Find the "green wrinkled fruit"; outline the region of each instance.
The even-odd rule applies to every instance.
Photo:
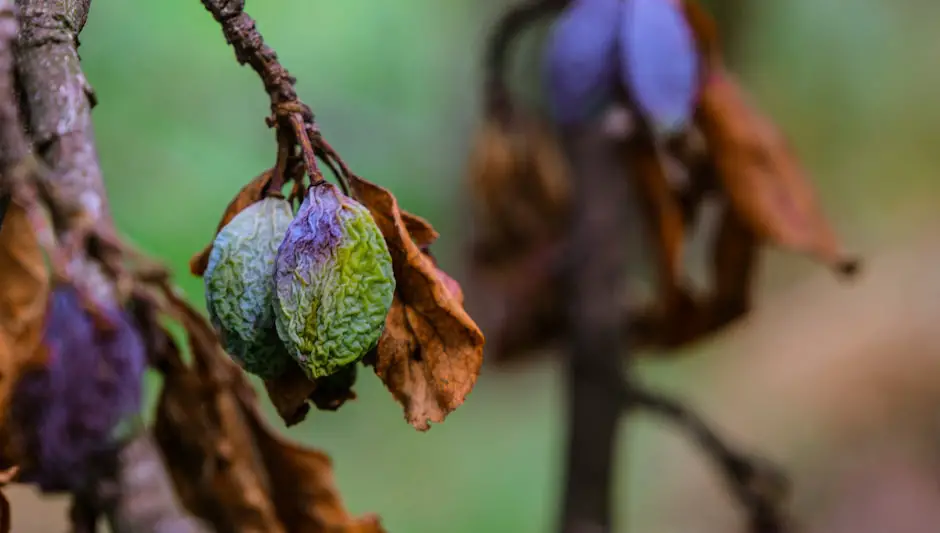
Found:
[[[204,276],[208,314],[220,337],[223,347],[238,364],[247,371],[264,379],[272,379],[283,373],[292,361],[276,332],[273,303],[274,297],[274,271],[278,248],[293,218],[291,205],[283,198],[266,198],[242,210],[219,232],[214,241]]]
[[[299,363],[311,380],[333,374],[342,368],[358,361],[376,345],[384,327],[386,317],[391,305],[395,286],[391,258],[383,237],[368,210],[356,201],[344,195],[331,183],[321,182],[311,186],[278,251],[275,269],[275,312],[277,331],[290,353]]]

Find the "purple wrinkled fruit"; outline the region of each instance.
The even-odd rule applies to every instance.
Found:
[[[146,363],[145,348],[139,335],[124,312],[104,309],[105,316],[115,328],[106,332],[98,331],[92,319],[83,308],[75,288],[59,285],[52,294],[44,331],[44,341],[49,357],[47,367],[24,374],[17,383],[11,400],[10,418],[21,433],[23,451],[29,455],[28,466],[21,472],[20,481],[37,484],[44,492],[73,491],[87,483],[91,466],[117,452],[119,442],[115,433],[119,424],[140,410],[141,382]]]

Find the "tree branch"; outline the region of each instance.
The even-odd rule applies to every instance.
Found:
[[[283,174],[289,167],[287,160],[293,153],[296,146],[300,146],[305,169],[313,182],[322,179],[316,158],[318,154],[329,163],[335,163],[343,172],[338,177],[343,188],[348,193],[345,176],[349,174],[345,164],[320,135],[310,108],[299,99],[294,86],[296,80],[279,62],[276,52],[266,44],[254,21],[244,10],[245,0],[201,0],[204,6],[220,25],[227,42],[233,47],[238,62],[243,65],[248,64],[260,77],[271,100],[272,115],[268,120],[268,126],[277,126],[278,156],[269,190],[279,190],[289,177]]]
[[[487,42],[484,58],[485,106],[488,113],[500,116],[506,113],[510,106],[510,99],[505,81],[506,67],[514,41],[527,27],[541,17],[563,9],[572,0],[525,0],[524,2],[505,11],[496,24]]]
[[[17,0],[15,15],[11,0],[0,0],[0,161],[3,165],[5,193],[12,192],[11,168],[23,168],[24,162],[30,160],[30,146],[34,147],[42,165],[27,166],[36,185],[48,198],[57,231],[65,241],[71,233],[80,234],[91,226],[113,230],[95,144],[90,111],[94,103],[93,93],[82,72],[77,51],[78,35],[87,19],[90,0]],[[93,526],[100,511],[107,513],[115,531],[132,533],[156,531],[149,526],[172,519],[180,531],[202,531],[193,521],[190,528],[183,525],[189,521],[170,490],[162,459],[155,447],[145,445],[149,438],[144,431],[131,441],[116,464],[103,469],[100,479],[86,493],[77,495],[73,515],[77,528]],[[100,302],[115,307],[115,288],[98,264],[91,262],[85,254],[77,254],[69,268],[71,277]],[[17,33],[17,18],[21,23],[15,56],[19,87],[26,100],[22,101],[25,126],[21,122],[14,87],[10,41]],[[140,475],[141,469],[146,469],[147,476]]]
[[[729,489],[747,513],[750,531],[757,533],[783,533],[787,530],[787,517],[784,506],[789,490],[787,479],[772,466],[756,458],[750,457],[734,449],[724,441],[696,414],[677,401],[657,393],[633,385],[627,388],[624,398],[624,409],[645,409],[665,417],[686,430],[699,447],[721,470]]]
[[[631,226],[632,189],[623,162],[623,138],[613,135],[599,123],[562,131],[562,142],[577,186],[573,188],[573,227],[567,255],[571,261],[566,284],[570,341],[566,353],[568,420],[568,437],[565,493],[560,531],[564,533],[607,533],[611,531],[611,475],[617,439],[617,428],[622,410],[620,401],[625,377],[624,368],[629,368],[629,358],[622,359],[627,347],[622,338],[622,295],[626,292],[628,261],[622,228]]]
[[[719,466],[730,490],[748,514],[749,529],[755,533],[786,533],[788,525],[784,506],[788,490],[786,480],[773,466],[739,452],[726,443],[700,417],[676,401],[641,388],[629,377],[630,345],[623,335],[624,301],[629,273],[626,250],[638,248],[628,244],[622,228],[638,227],[646,221],[638,220],[636,190],[631,185],[630,167],[624,163],[629,147],[642,132],[612,129],[606,125],[615,124],[613,113],[627,113],[626,108],[615,108],[595,124],[568,128],[561,135],[577,187],[573,189],[573,225],[568,251],[571,271],[567,272],[567,294],[570,343],[566,353],[568,389],[568,438],[565,489],[561,533],[608,533],[612,531],[611,502],[611,480],[617,440],[617,428],[621,415],[634,409],[646,409],[666,417],[686,430],[706,455]]]

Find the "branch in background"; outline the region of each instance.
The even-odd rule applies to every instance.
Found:
[[[17,81],[24,96],[25,129],[20,123],[10,79],[0,80],[0,141],[4,170],[29,160],[29,147],[34,146],[43,166],[33,165],[37,188],[47,197],[59,237],[64,241],[74,238],[83,244],[85,233],[93,227],[109,232],[113,229],[93,135],[90,111],[93,104],[93,93],[82,72],[77,51],[78,36],[87,18],[90,0],[17,0],[21,27],[16,53]],[[200,531],[199,527],[188,518],[166,486],[167,477],[161,457],[154,447],[139,445],[150,438],[143,432],[124,451],[118,464],[103,469],[101,479],[84,494],[77,495],[72,517],[80,521],[75,527],[92,527],[101,511],[108,514],[115,531],[135,533],[155,530],[148,526],[159,522],[154,516],[175,521],[180,531]],[[83,253],[69,267],[69,276],[101,302],[113,302],[117,290],[98,265],[91,262]],[[16,26],[9,0],[1,0],[3,30]],[[4,46],[0,61],[10,61],[9,48]],[[5,186],[11,186],[9,174],[5,173]],[[32,136],[32,143],[25,137],[24,130]],[[148,471],[148,476],[140,476],[141,469]]]
[[[571,260],[567,286],[568,318],[570,326],[570,342],[566,352],[566,366],[568,417],[568,435],[565,492],[560,532],[565,533],[610,533],[611,521],[613,460],[617,449],[617,427],[622,411],[620,400],[625,377],[623,368],[629,368],[629,357],[622,357],[628,350],[622,338],[622,299],[628,280],[628,258],[622,228],[630,226],[632,191],[622,163],[623,137],[612,135],[599,123],[562,132],[562,145],[567,153],[572,175],[576,176],[577,186],[573,190],[573,226],[568,254]]]
[[[750,531],[758,533],[783,533],[787,530],[787,516],[784,510],[789,488],[787,479],[773,467],[756,458],[750,457],[734,449],[720,438],[700,417],[677,401],[634,384],[628,387],[624,399],[624,409],[644,409],[667,418],[685,430],[701,449],[721,470],[729,489],[747,513]]]
[[[543,16],[559,11],[565,7],[571,0],[527,0],[519,5],[505,11],[496,24],[487,42],[484,58],[485,94],[485,104],[487,113],[501,115],[508,111],[510,104],[510,99],[505,81],[506,65],[510,57],[510,48],[517,37],[530,25]]]

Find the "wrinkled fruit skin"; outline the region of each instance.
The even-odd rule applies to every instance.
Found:
[[[214,241],[204,276],[208,314],[219,334],[224,348],[237,363],[247,371],[264,379],[272,379],[283,373],[292,362],[276,331],[273,303],[274,299],[274,271],[278,248],[293,218],[291,205],[283,198],[266,198],[241,211],[220,231]]]
[[[124,313],[105,310],[105,315],[114,327],[113,331],[97,331],[92,318],[83,310],[78,295],[72,287],[60,286],[53,292],[45,325],[43,341],[49,356],[47,367],[23,375],[17,383],[11,400],[10,418],[21,439],[20,445],[29,458],[19,480],[36,484],[45,492],[73,491],[83,487],[93,473],[89,470],[111,458],[118,448],[116,431],[120,423],[139,412],[141,400],[141,382],[146,363],[145,348],[138,332]]]
[[[548,100],[554,119],[561,125],[583,124],[596,120],[617,98],[620,90],[625,90],[655,133],[668,135],[686,126],[691,119],[696,104],[699,70],[698,53],[692,32],[679,3],[673,0],[573,0],[557,19],[549,35],[544,62]]]
[[[278,334],[310,379],[316,379],[333,374],[342,368],[360,360],[378,341],[391,305],[395,287],[391,258],[383,237],[369,212],[364,206],[345,196],[333,184],[321,182],[311,186],[278,251],[275,273],[275,313]]]

